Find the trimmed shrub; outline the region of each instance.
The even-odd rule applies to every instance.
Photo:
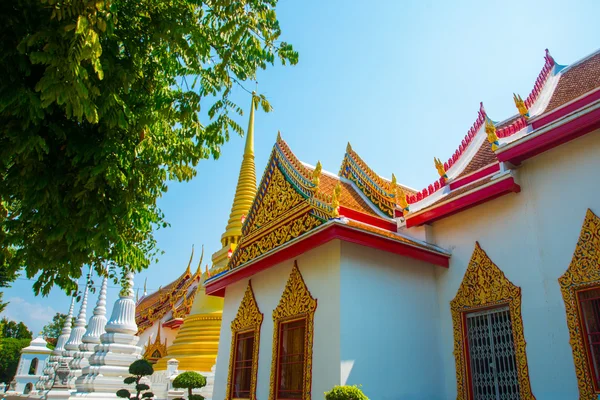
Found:
[[[361,390],[358,386],[334,386],[331,391],[325,393],[325,400],[369,400],[368,398]]]
[[[200,395],[193,395],[192,392],[193,389],[199,389],[206,386],[206,378],[202,375],[196,372],[192,371],[187,371],[183,373],[178,375],[173,381],[173,387],[176,388],[188,389],[188,400],[202,400],[205,398]]]
[[[121,389],[116,392],[118,397],[131,400],[136,400],[154,398],[154,393],[147,391],[151,388],[147,385],[140,382],[143,377],[152,375],[154,371],[151,363],[144,359],[140,359],[132,363],[129,368],[129,373],[133,375],[124,379],[124,383],[128,385],[135,383],[136,394],[132,395],[127,389]]]

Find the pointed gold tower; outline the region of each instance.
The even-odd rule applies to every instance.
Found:
[[[206,372],[210,371],[216,360],[221,324],[223,305],[223,298],[205,295],[205,286],[201,283],[198,287],[194,302],[190,312],[184,319],[183,323],[172,344],[167,349],[167,356],[160,359],[155,365],[154,370],[165,370],[169,359],[174,358],[179,361],[178,370]],[[250,113],[244,152],[234,199],[226,229],[221,238],[222,248],[213,254],[212,259],[213,265],[210,271],[206,271],[200,278],[202,282],[211,275],[217,273],[226,268],[230,254],[238,244],[241,236],[242,221],[249,211],[256,194],[256,180],[254,156],[254,116],[258,103],[258,98],[253,91]]]

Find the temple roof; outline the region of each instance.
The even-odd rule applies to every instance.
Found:
[[[153,293],[146,295],[140,299],[136,305],[136,322],[139,334],[153,325],[155,321],[159,320],[165,316],[169,311],[173,312],[173,318],[180,317],[176,314],[182,314],[178,310],[190,307],[197,290],[189,288],[195,283],[199,283],[201,276],[201,266],[203,258],[203,249],[197,269],[194,273],[190,269],[194,254],[193,248],[192,253],[186,269],[178,278]]]

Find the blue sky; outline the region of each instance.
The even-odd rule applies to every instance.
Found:
[[[598,1],[557,1],[529,2],[508,0],[493,2],[471,1],[363,1],[319,0],[301,1],[279,0],[278,13],[284,40],[292,43],[300,53],[300,63],[294,67],[277,66],[258,75],[259,91],[267,96],[274,108],[273,114],[256,113],[255,147],[258,181],[261,176],[278,130],[301,160],[313,164],[320,160],[327,171],[338,172],[347,141],[375,171],[388,178],[394,172],[401,183],[420,189],[436,179],[433,156],[446,160],[455,150],[475,119],[482,100],[491,119],[502,120],[517,112],[511,97],[513,92],[527,96],[544,63],[544,49],[548,48],[558,64],[568,65],[600,48],[600,26],[597,22],[600,6]],[[166,252],[155,265],[135,278],[139,288],[147,277],[149,289],[155,289],[173,280],[186,268],[192,245],[196,246],[194,266],[198,263],[200,246],[204,244],[206,251],[204,263],[209,262],[211,253],[220,248],[219,240],[227,221],[242,155],[244,139],[236,136],[223,146],[220,160],[200,162],[197,176],[191,183],[170,183],[168,192],[159,202],[172,226],[157,233],[158,245]],[[58,311],[67,312],[69,299],[56,289],[46,298],[35,298],[29,281],[20,278],[3,296],[11,302],[4,314],[13,319],[22,320],[36,332]],[[248,111],[250,96],[239,88],[234,99]],[[110,305],[116,297],[117,288],[109,290]],[[247,114],[238,121],[247,126]],[[256,84],[248,82],[247,87],[252,90]]]

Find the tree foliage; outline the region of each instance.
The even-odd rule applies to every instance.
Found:
[[[47,323],[42,329],[42,335],[49,345],[53,349],[56,344],[58,338],[62,332],[67,316],[66,314],[56,313],[53,317],[51,322]],[[72,319],[72,325],[75,321],[74,317]]]
[[[325,400],[369,400],[367,396],[366,396],[358,386],[352,386],[349,385],[345,386],[334,386],[331,391],[325,393]]]
[[[152,375],[154,371],[151,363],[144,359],[134,361],[130,366],[129,369],[130,376],[124,379],[124,383],[128,385],[135,384],[136,395],[132,395],[127,389],[121,389],[116,392],[118,397],[133,400],[137,400],[154,397],[154,393],[147,391],[151,388],[146,384],[140,383],[144,377]]]
[[[18,323],[14,321],[8,320],[5,316],[1,321],[0,325],[2,328],[1,337],[5,338],[24,339],[32,339],[32,333],[22,321]]]
[[[0,313],[2,313],[6,308],[6,306],[10,303],[6,302],[3,302],[3,294],[4,293],[0,292]]]
[[[220,155],[220,146],[228,140],[231,132],[243,135],[243,130],[231,116],[243,112],[230,98],[234,86],[255,78],[257,71],[275,62],[295,64],[299,57],[290,44],[278,41],[281,33],[275,10],[278,0],[13,0],[0,2],[0,179],[0,267],[12,273],[23,268],[29,278],[36,277],[34,292],[45,294],[56,284],[68,292],[73,291],[85,265],[92,265],[100,274],[107,263],[114,279],[118,270],[142,270],[158,253],[153,231],[168,226],[156,202],[170,180],[187,181],[195,175],[195,167],[200,160]],[[255,98],[266,111],[271,108],[263,95]]]
[[[206,378],[202,375],[196,372],[192,371],[186,371],[176,376],[176,377],[173,381],[173,388],[182,388],[188,390],[188,399],[192,399],[193,396],[192,391],[194,389],[199,389],[207,385]]]
[[[0,382],[10,382],[13,378],[17,370],[21,350],[29,345],[31,339],[0,338]]]

